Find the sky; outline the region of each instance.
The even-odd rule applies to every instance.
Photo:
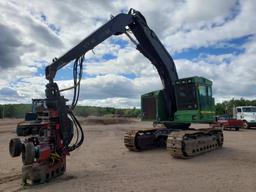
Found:
[[[46,80],[44,74],[45,67],[50,64],[53,58],[61,56],[95,30],[105,23],[110,20],[111,15],[116,15],[121,12],[127,13],[130,7],[140,11],[145,17],[149,26],[153,29],[174,60],[179,78],[194,76],[203,76],[213,81],[213,92],[216,103],[233,98],[255,99],[256,93],[256,0],[250,0],[162,0],[158,1],[144,0],[96,0],[92,1],[84,0],[71,1],[67,0],[57,1],[50,0],[38,1],[23,0],[25,1],[0,0],[0,104],[11,103],[30,103],[32,98],[44,98]],[[124,35],[111,37],[85,55],[83,78],[81,84],[81,93],[78,104],[83,105],[131,108],[140,106],[140,95],[155,90],[162,89],[162,85],[155,67],[135,49],[135,45]],[[61,89],[73,85],[72,64],[69,64],[57,73],[56,81]],[[68,99],[72,99],[73,91],[63,93]]]

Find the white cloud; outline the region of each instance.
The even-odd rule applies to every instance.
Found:
[[[185,25],[193,25],[198,24],[200,27],[200,25],[217,23],[217,24],[225,22],[224,21],[224,19],[228,18],[230,14],[232,14],[233,9],[235,9],[237,2],[236,0],[228,0],[224,1],[220,0],[198,0],[196,1],[192,0],[188,0],[179,4],[178,9],[175,14],[173,20],[177,20],[176,21],[180,26]]]
[[[16,90],[6,87],[2,88],[0,90],[0,104],[2,103],[9,102],[13,103],[17,103],[21,102],[24,98],[18,94]]]
[[[126,48],[117,50],[116,57],[117,58],[105,61],[98,62],[88,63],[87,62],[85,72],[89,74],[97,75],[102,74],[124,74],[131,73],[139,76],[143,75],[144,76],[150,76],[156,74],[156,71],[153,66],[148,59],[143,56],[139,51],[137,51],[135,47],[128,47]]]
[[[218,101],[224,100],[224,98],[229,99],[234,97],[238,99],[241,97],[255,99],[256,93],[256,75],[256,48],[256,40],[255,38],[245,45],[245,52],[239,55],[229,55],[231,54],[216,56],[212,55],[206,58],[193,61],[187,60],[177,60],[176,62],[180,76],[180,77],[193,76],[203,76],[212,80],[213,81],[214,94]],[[230,60],[230,63],[226,63],[225,60]]]
[[[191,25],[187,31],[179,31],[174,34],[166,34],[165,42],[168,44],[168,48],[172,50],[180,51],[187,48],[196,47],[209,46],[224,40],[230,40],[236,38],[242,37],[248,35],[255,34],[256,28],[256,11],[255,13],[256,6],[256,2],[254,1],[245,0],[240,2],[241,4],[241,10],[237,16],[233,19],[220,26],[214,26],[203,28],[198,28],[197,26]],[[200,21],[204,22],[203,17],[199,22],[200,24]],[[218,9],[213,9],[214,11],[218,11]],[[218,4],[222,6],[222,3]],[[229,1],[224,1],[227,2]]]
[[[140,101],[137,97],[136,99],[126,98],[120,97],[122,98],[116,97],[112,98],[100,99],[91,99],[89,100],[87,99],[79,101],[79,104],[88,106],[96,106],[107,107],[124,108],[134,108],[132,107],[140,108]]]
[[[25,98],[26,98],[26,102],[30,102],[32,98],[44,98],[44,96],[45,86],[47,82],[43,77],[27,77],[23,79],[14,84],[13,86],[17,91],[19,94]]]
[[[69,1],[47,1],[32,2],[22,1],[17,2],[5,1],[0,1],[0,23],[1,27],[0,54],[0,89],[9,88],[15,90],[20,98],[19,102],[29,102],[32,97],[38,98],[44,96],[45,82],[44,77],[37,76],[39,68],[43,67],[55,57],[60,56],[108,20],[111,14],[116,14],[123,10],[127,10],[131,7],[141,11],[146,18],[149,25],[164,43],[170,53],[179,52],[191,48],[214,46],[225,46],[222,41],[238,38],[251,34],[255,36],[256,11],[256,2],[252,0],[245,0],[241,1],[231,0],[224,1],[218,0],[179,1],[175,0],[169,1],[139,1],[135,0],[125,1],[120,0],[106,1],[78,1],[74,4]],[[162,87],[156,71],[150,62],[137,51],[131,42],[124,48],[114,43],[113,39],[128,40],[125,36],[111,38],[94,49],[96,56],[90,51],[86,56],[85,72],[90,75],[101,75],[96,77],[89,77],[83,80],[81,89],[82,93],[80,102],[84,104],[117,106],[139,106],[139,95]],[[239,55],[233,53],[218,55],[210,54],[193,60],[181,59],[175,61],[180,77],[200,75],[214,80],[214,90],[217,100],[234,97],[244,97],[253,98],[256,94],[253,88],[255,84],[255,53],[256,47],[255,38],[251,38],[247,44],[243,46],[244,51]],[[117,58],[109,60],[103,60],[102,55],[110,53]],[[72,81],[61,81],[59,85],[64,86],[70,85]],[[135,80],[124,77],[129,73],[135,75]],[[58,28],[58,32],[54,31],[51,27],[53,25]],[[71,92],[66,95],[71,98]],[[42,60],[47,62],[37,62]]]
[[[160,79],[157,76],[153,77],[143,77],[132,79],[130,79],[120,75],[116,75],[108,74],[110,75],[96,76],[95,78],[91,78],[83,79],[81,82],[80,101],[78,102],[82,104],[91,101],[95,106],[95,101],[103,100],[103,102],[107,101],[104,105],[107,104],[111,106],[119,101],[124,103],[121,105],[126,105],[130,99],[132,102],[130,103],[136,103],[135,100],[138,101],[140,100],[140,96],[145,93],[154,90],[160,89],[161,87]],[[66,81],[60,81],[58,82],[60,89],[71,87],[73,84],[72,80],[68,80]],[[72,100],[73,92],[72,90],[63,93],[66,97]],[[98,102],[100,105],[102,102]]]

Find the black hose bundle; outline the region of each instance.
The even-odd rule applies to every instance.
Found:
[[[74,92],[71,106],[68,113],[75,126],[76,130],[76,135],[77,137],[75,143],[68,147],[68,151],[72,151],[81,146],[84,140],[84,133],[82,129],[81,125],[75,116],[73,112],[77,104],[79,98],[80,90],[80,83],[82,78],[83,68],[84,55],[75,60],[73,68],[73,76],[74,84],[73,89],[74,87]],[[80,135],[79,133],[80,131]]]
[[[69,152],[72,151],[81,146],[84,140],[84,133],[82,129],[81,125],[71,110],[69,112],[69,116],[70,116],[75,126],[76,130],[76,137],[77,135],[76,141],[75,143],[68,147],[68,150]],[[81,135],[79,133],[80,131]],[[80,140],[79,138],[80,136]]]
[[[71,107],[71,109],[72,111],[75,107],[78,101],[80,92],[80,83],[82,78],[83,68],[84,55],[80,57],[75,60],[73,68],[73,73],[74,87],[73,85],[74,89],[74,93],[72,102]]]

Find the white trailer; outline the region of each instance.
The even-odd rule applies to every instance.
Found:
[[[239,120],[243,120],[243,128],[248,128],[256,126],[256,106],[239,106],[235,108],[234,113],[235,118]]]

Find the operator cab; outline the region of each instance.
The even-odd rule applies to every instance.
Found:
[[[177,80],[173,84],[175,92],[176,103],[177,111],[175,112],[174,119],[168,117],[165,109],[166,103],[165,104],[164,94],[163,90],[154,91],[146,94],[142,95],[141,100],[142,116],[142,120],[151,120],[159,122],[164,121],[169,121],[191,123],[199,123],[206,122],[204,123],[212,122],[214,117],[215,112],[214,105],[214,99],[212,96],[212,82],[206,78],[200,77],[190,77]]]
[[[213,117],[215,112],[214,107],[214,99],[212,96],[212,82],[204,77],[191,77],[177,80],[174,84],[177,110],[175,114],[175,121],[196,122],[194,123],[201,122],[205,122],[205,123],[213,121]]]
[[[175,81],[175,92],[177,108],[179,110],[192,110],[199,109],[203,110],[206,109],[214,103],[212,96],[212,82],[202,77],[193,77],[189,78],[186,78]]]

